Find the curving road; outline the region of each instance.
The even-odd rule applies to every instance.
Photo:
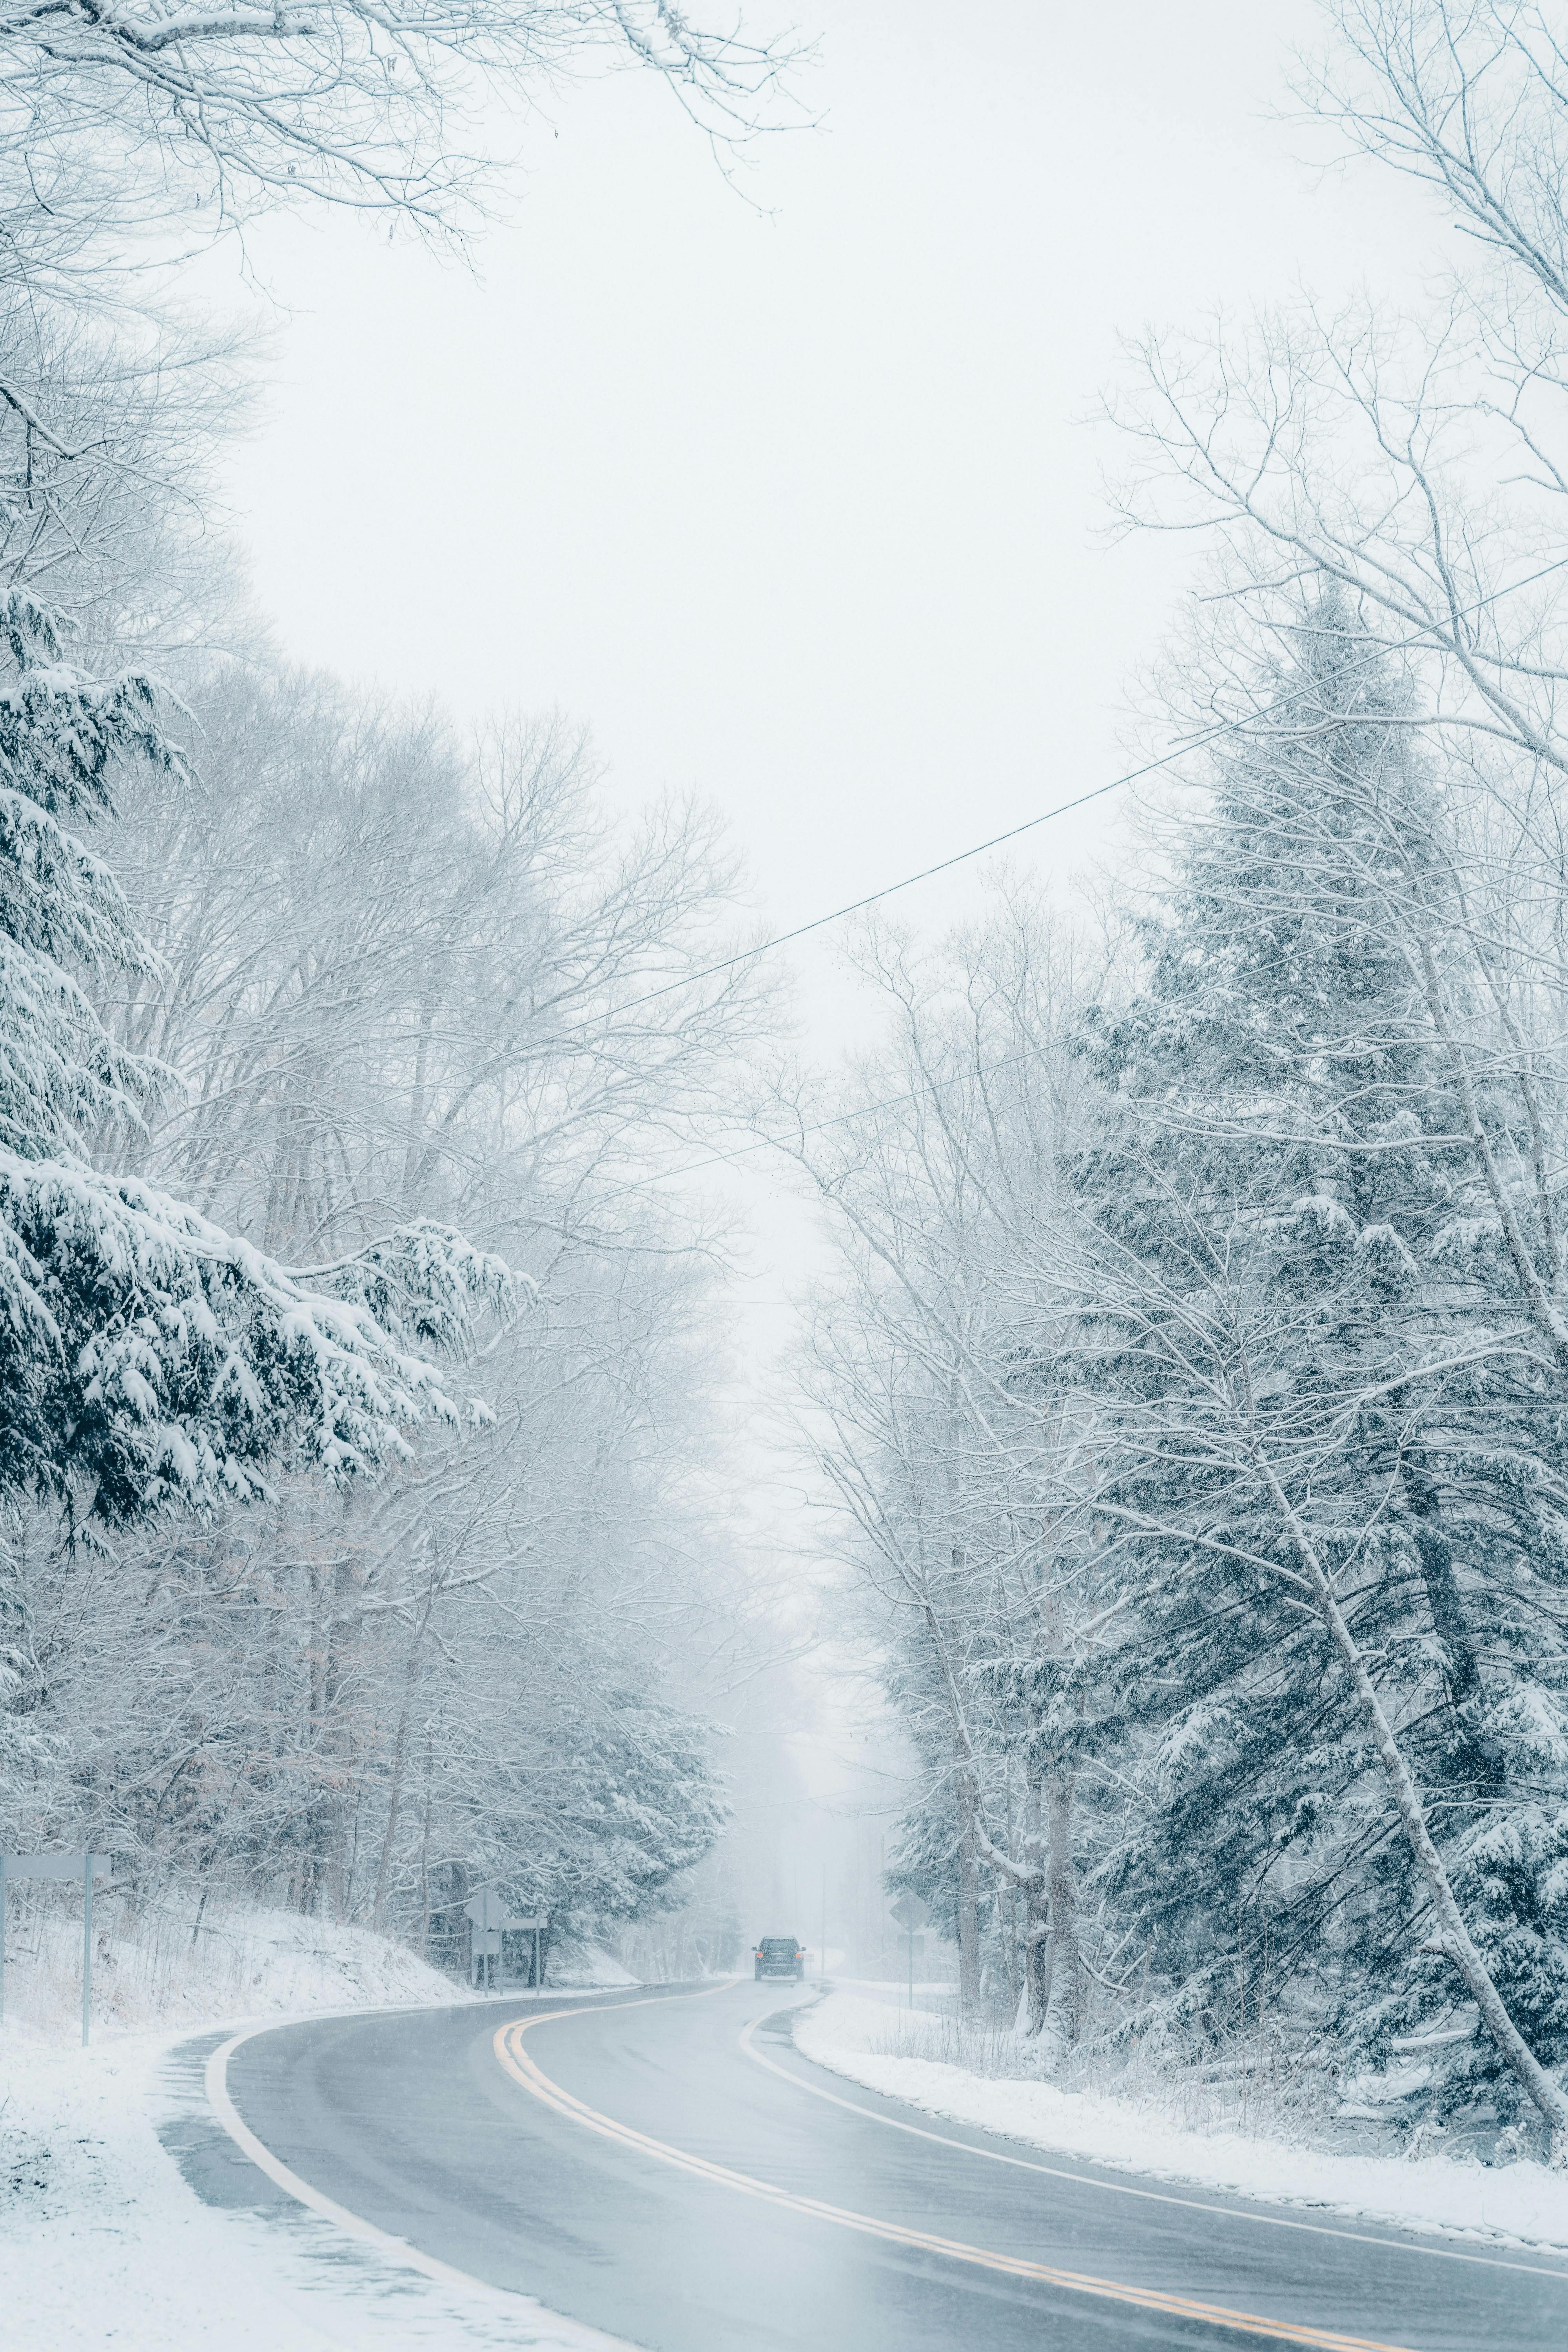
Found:
[[[1038,2152],[859,2090],[798,2056],[776,1986],[731,1985],[563,2004],[514,2001],[304,2023],[239,2038],[208,2069],[228,2130],[271,2172],[459,2273],[521,2294],[655,2352],[943,2352],[978,2345],[989,2352],[1111,2352],[1112,2347],[1308,2345],[1331,2352],[1370,2345],[1414,2352],[1561,2352],[1568,2343],[1568,2262],[1471,2247],[1195,2192]],[[186,2158],[198,2189],[225,2204],[263,2202],[277,2190],[237,2162],[231,2139]]]

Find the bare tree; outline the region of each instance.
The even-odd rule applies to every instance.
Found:
[[[443,236],[462,233],[496,167],[498,95],[535,92],[595,62],[633,66],[658,76],[712,141],[731,144],[773,123],[797,43],[705,29],[661,0],[467,0],[455,10],[410,0],[387,7],[350,0],[273,8],[225,0],[216,5],[96,5],[90,0],[37,6],[22,0],[0,12],[0,183],[8,175],[51,226],[37,254],[46,285],[79,283],[89,265],[146,267],[126,243],[156,228],[232,227],[270,205],[307,197],[391,215]]]
[[[519,1905],[584,1924],[660,1899],[716,1825],[717,1773],[690,1713],[722,1680],[700,1663],[716,1644],[729,1534],[695,1465],[713,1451],[706,1402],[714,1233],[646,1181],[724,1094],[764,1002],[742,973],[695,979],[721,934],[731,869],[700,815],[661,811],[617,840],[595,805],[594,772],[580,740],[554,722],[504,728],[474,754],[429,714],[391,715],[320,679],[227,673],[192,687],[209,760],[199,779],[124,794],[113,843],[135,913],[158,938],[157,959],[102,1012],[176,1078],[137,1133],[104,1128],[105,1156],[132,1152],[238,1228],[310,1257],[374,1258],[380,1236],[458,1213],[531,1276],[530,1309],[470,1354],[464,1379],[484,1400],[461,1426],[427,1433],[373,1489],[351,1497],[284,1475],[255,1509],[221,1508],[197,1528],[153,1527],[107,1570],[36,1527],[15,1594],[19,1706],[34,1764],[19,1799],[37,1834],[78,1826],[123,1853],[297,1904],[442,1938],[474,1874],[507,1880]],[[648,1838],[614,1828],[614,1775],[649,1795]],[[657,1022],[634,1002],[658,989]]]
[[[1084,1718],[1073,1675],[1094,1640],[1093,1558],[1076,1540],[1059,1541],[1064,1431],[1030,1294],[1030,1262],[1051,1246],[1056,1163],[1070,1118],[1062,1043],[1082,979],[1072,946],[1018,896],[979,932],[923,961],[898,941],[873,938],[862,961],[892,1007],[892,1036],[860,1078],[865,1093],[794,1148],[839,1241],[841,1275],[817,1308],[805,1386],[812,1406],[805,1423],[818,1469],[854,1534],[846,1556],[879,1601],[888,1675],[949,1817],[963,2012],[977,2010],[982,1893],[988,1885],[1022,1902],[1022,2018],[1058,2061],[1078,2040],[1087,2013],[1074,1847]]]

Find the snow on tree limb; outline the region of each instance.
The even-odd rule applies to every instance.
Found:
[[[62,1162],[29,1160],[0,1153],[0,1379],[12,1403],[0,1452],[0,1481],[8,1488],[56,1493],[88,1517],[122,1527],[166,1505],[261,1494],[269,1468],[318,1466],[334,1478],[368,1471],[409,1450],[409,1432],[430,1417],[456,1423],[460,1414],[436,1367],[390,1335],[405,1331],[453,1349],[462,1343],[478,1311],[515,1312],[521,1288],[500,1263],[438,1227],[421,1227],[367,1263],[350,1261],[329,1289],[309,1287],[256,1249],[150,1187]]]
[[[195,212],[222,226],[271,205],[311,197],[403,217],[428,234],[457,236],[476,217],[495,163],[494,94],[511,86],[524,96],[584,67],[626,65],[660,78],[700,130],[719,146],[733,146],[786,117],[785,78],[804,46],[790,35],[750,37],[738,23],[710,30],[665,0],[309,0],[300,6],[113,5],[113,0],[0,0],[0,166],[27,147],[54,172],[52,206],[119,227]]]
[[[62,661],[67,618],[14,583],[0,611],[13,676],[0,687],[0,1291],[5,1307],[0,1387],[9,1404],[0,1451],[0,1491],[57,1494],[89,1517],[121,1526],[167,1503],[258,1493],[268,1464],[314,1464],[334,1477],[366,1470],[407,1449],[406,1430],[432,1414],[456,1419],[457,1410],[420,1349],[468,1352],[477,1315],[515,1313],[522,1288],[502,1264],[445,1225],[423,1219],[308,1281],[152,1186],[89,1168],[78,1142],[91,1125],[134,1116],[160,1073],[112,1043],[75,972],[103,978],[154,964],[110,870],[65,827],[107,812],[116,772],[141,764],[188,782],[184,759],[162,730],[159,687],[141,672],[94,680]]]

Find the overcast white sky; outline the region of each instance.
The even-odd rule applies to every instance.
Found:
[[[477,712],[496,702],[560,706],[590,724],[620,798],[693,788],[723,809],[751,866],[760,908],[783,929],[1115,773],[1127,680],[1159,641],[1191,553],[1183,542],[1105,543],[1099,467],[1114,453],[1082,420],[1115,372],[1117,334],[1285,295],[1300,278],[1328,295],[1363,280],[1402,289],[1439,255],[1443,233],[1410,194],[1368,172],[1321,182],[1298,160],[1307,140],[1275,122],[1289,48],[1315,35],[1309,0],[1122,0],[1114,8],[1033,0],[802,0],[801,26],[821,37],[806,94],[824,127],[766,144],[737,196],[662,89],[629,74],[569,91],[527,130],[511,222],[488,238],[478,279],[341,222],[272,224],[252,258],[287,309],[261,428],[232,454],[228,487],[285,648],[297,656]],[[784,1328],[774,1301],[809,1251],[754,1163],[745,1189],[762,1239],[741,1330],[759,1363]],[[800,959],[811,1042],[826,1052],[853,1022],[826,951]],[[1105,842],[1106,805],[1036,837],[1035,858],[1068,870]],[[939,928],[964,900],[964,885],[928,884],[902,903],[910,919]]]
[[[261,431],[234,452],[230,488],[285,646],[302,657],[478,709],[499,700],[560,705],[590,723],[621,794],[693,787],[724,808],[780,926],[1011,824],[1111,771],[1124,681],[1160,635],[1184,550],[1097,541],[1102,436],[1079,423],[1114,369],[1117,332],[1283,293],[1300,273],[1323,290],[1404,269],[1413,204],[1376,176],[1317,184],[1265,110],[1282,99],[1285,52],[1315,24],[1303,0],[1123,0],[1113,8],[1028,0],[801,0],[803,28],[820,28],[820,58],[805,88],[824,128],[769,143],[745,178],[759,213],[730,189],[666,91],[630,74],[569,91],[527,130],[513,223],[488,238],[478,280],[341,223],[279,223],[253,248],[288,308]],[[1072,858],[1093,834],[1065,832],[1050,854]],[[910,910],[940,921],[940,891]]]

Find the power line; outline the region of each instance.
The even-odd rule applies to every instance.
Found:
[[[1168,753],[967,850],[858,900],[633,1002],[625,1011],[699,980],[727,971],[998,846],[1050,820],[1173,763],[1186,753],[1227,734],[1239,732],[1312,691],[1309,684],[1266,704],[1250,719],[1223,721],[1184,741]],[[1031,1046],[988,1065],[934,1080],[783,1134],[768,1136],[649,1176],[618,1190],[629,1191],[724,1165],[761,1150],[776,1149],[938,1093],[946,1087],[990,1076],[1039,1055],[1048,1048]],[[1460,619],[1568,567],[1566,556],[1455,613]],[[1380,646],[1364,662],[1352,665],[1350,674],[1375,666],[1391,651],[1406,649],[1432,633],[1430,626],[1405,639]]]
[[[1005,845],[1044,824],[1171,766],[1192,751],[1248,729],[1314,691],[1310,682],[1265,704],[1247,718],[1223,720],[1183,740],[1163,754],[912,874],[751,947],[668,982],[616,1008],[617,1017],[752,961]],[[1459,621],[1568,567],[1566,556],[1468,605],[1456,608],[1450,621]],[[1426,625],[1407,637],[1381,643],[1363,662],[1352,665],[1348,675],[1376,666],[1394,651],[1407,650],[1432,636],[1438,624]],[[599,1026],[596,1018],[572,1024],[572,1029]]]

